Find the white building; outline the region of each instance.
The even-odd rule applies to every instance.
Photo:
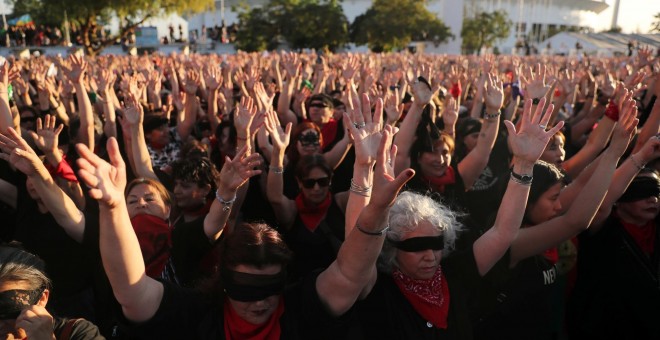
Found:
[[[440,46],[435,46],[428,44],[423,48],[428,52],[459,53],[461,43],[460,34],[463,18],[471,16],[478,12],[483,11],[489,12],[497,10],[501,10],[508,14],[509,18],[514,24],[510,37],[500,42],[497,46],[502,53],[509,53],[514,47],[517,40],[525,38],[533,45],[537,45],[556,32],[570,28],[582,32],[591,32],[595,30],[594,23],[604,21],[598,16],[610,6],[604,1],[576,0],[428,0],[427,8],[450,27],[456,39]],[[226,25],[238,22],[237,13],[232,11],[232,6],[238,5],[239,0],[215,1],[215,10],[197,14],[188,18],[189,30],[201,29],[203,25],[207,27],[221,26],[223,17]],[[363,14],[371,6],[372,0],[343,0],[341,4],[350,23],[359,15]],[[249,6],[263,6],[269,0],[247,0]],[[539,50],[543,47],[537,46]]]

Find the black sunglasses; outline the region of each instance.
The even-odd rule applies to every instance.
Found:
[[[322,108],[326,108],[329,106],[323,103],[313,103],[309,105],[310,109],[311,107]]]
[[[329,177],[322,177],[324,178],[319,178],[315,179],[311,178],[307,179],[304,179],[301,181],[304,188],[310,189],[314,187],[317,182],[320,187],[325,187],[329,186],[330,182],[331,181]]]

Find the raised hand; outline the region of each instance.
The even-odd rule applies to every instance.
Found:
[[[434,94],[429,84],[425,79],[420,77],[420,78],[412,82],[412,86],[411,87],[415,101],[415,103],[421,104],[423,106],[429,104]]]
[[[451,126],[455,126],[459,116],[459,110],[456,99],[450,96],[447,100],[444,111],[442,115],[443,122],[445,127]]]
[[[201,77],[198,72],[191,70],[189,70],[183,82],[184,89],[187,95],[194,95],[197,91],[198,88],[200,84],[200,77]]]
[[[261,164],[261,157],[257,152],[250,155],[246,155],[247,149],[247,145],[244,145],[237,153],[233,160],[226,156],[223,166],[220,172],[218,187],[222,190],[234,192],[240,187],[247,182],[249,178],[261,173],[261,170],[253,169]]]
[[[248,96],[242,96],[234,117],[234,124],[238,133],[239,137],[243,138],[247,138],[252,121],[255,117],[257,112],[257,108],[252,98]],[[245,133],[245,136],[241,135],[241,133]]]
[[[97,76],[99,91],[102,93],[107,93],[112,89],[117,78],[116,74],[112,70],[104,69],[100,69]]]
[[[23,310],[16,319],[15,327],[23,329],[26,334],[26,339],[54,339],[55,337],[53,332],[54,326],[53,316],[43,307],[38,305],[31,305]]]
[[[142,123],[144,118],[144,112],[142,106],[139,102],[136,97],[133,93],[128,93],[125,99],[124,120],[131,126],[135,126]]]
[[[265,118],[264,125],[269,134],[270,134],[274,149],[282,151],[286,149],[290,142],[290,138],[292,126],[292,123],[288,123],[285,129],[283,130],[279,120],[276,113],[272,110],[265,113]]]
[[[37,147],[43,152],[47,154],[50,153],[55,153],[59,152],[58,147],[58,137],[64,126],[61,124],[57,126],[55,116],[45,115],[43,122],[41,118],[37,118],[36,127],[36,133],[30,130],[30,133]]]
[[[89,195],[94,199],[98,200],[101,206],[107,208],[113,208],[125,203],[124,198],[124,191],[126,184],[126,174],[125,163],[121,157],[119,147],[115,138],[111,137],[107,143],[107,149],[110,160],[110,164],[95,154],[84,144],[77,144],[76,147],[80,157],[77,161],[79,168],[79,176],[89,188]]]
[[[399,89],[395,88],[393,93],[389,91],[386,96],[384,109],[387,117],[387,123],[391,125],[395,125],[399,120],[403,114],[404,109],[404,105],[401,101]]]
[[[517,131],[513,123],[507,120],[504,122],[509,133],[509,144],[512,150],[514,157],[531,164],[535,163],[540,157],[544,150],[550,138],[552,138],[556,132],[560,130],[563,125],[563,121],[561,121],[548,131],[546,131],[547,125],[550,120],[554,107],[551,103],[543,114],[543,109],[546,101],[543,97],[536,108],[535,112],[532,113],[532,99],[526,100],[523,110],[519,130]]]
[[[223,82],[222,74],[220,68],[214,65],[207,67],[205,74],[204,73],[205,82],[209,90],[214,91],[218,89]]]
[[[551,90],[554,84],[547,82],[547,71],[546,67],[539,64],[537,67],[538,71],[528,70],[527,77],[523,77],[524,83],[524,89],[526,93],[526,98],[531,99],[546,97],[546,96]]]
[[[487,76],[484,97],[486,108],[488,112],[493,113],[501,109],[503,102],[504,95],[503,90],[503,85],[501,80],[495,74],[489,73]]]
[[[371,199],[369,205],[378,209],[387,209],[393,204],[401,188],[414,176],[415,172],[413,169],[407,169],[403,171],[396,177],[394,177],[394,170],[392,165],[393,161],[396,157],[396,146],[391,145],[394,133],[389,125],[383,131],[378,148],[376,166],[374,172],[374,178]]]
[[[636,131],[636,127],[639,121],[637,118],[637,109],[634,98],[633,100],[631,96],[626,96],[622,104],[622,109],[620,112],[619,118],[612,134],[612,139],[608,149],[615,153],[619,158],[625,152],[632,137]]]
[[[268,111],[272,110],[273,106],[273,102],[274,94],[268,94],[262,82],[257,82],[254,86],[254,91],[257,99],[260,103],[264,111]]]
[[[383,122],[383,101],[377,98],[373,117],[371,113],[371,104],[369,96],[363,93],[361,103],[357,98],[353,98],[353,105],[348,111],[344,113],[344,118],[347,122],[351,134],[353,138],[356,156],[356,163],[366,167],[371,167],[375,164],[379,145],[382,136]]]
[[[7,161],[17,169],[29,177],[36,175],[42,171],[47,173],[47,171],[41,160],[34,151],[20,135],[13,128],[9,128],[6,134],[0,133],[0,151],[1,149],[0,158],[1,158]]]
[[[65,73],[71,82],[75,84],[82,83],[84,79],[84,75],[88,65],[84,59],[85,58],[76,54],[72,54],[69,58],[71,69]]]

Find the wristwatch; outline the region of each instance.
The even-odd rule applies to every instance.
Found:
[[[522,174],[518,174],[512,170],[511,171],[511,177],[512,179],[520,184],[526,185],[530,185],[532,183],[533,177],[532,175]]]

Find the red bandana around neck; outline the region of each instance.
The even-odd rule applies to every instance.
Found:
[[[415,309],[423,318],[432,323],[435,327],[445,329],[447,328],[447,321],[450,298],[448,285],[440,266],[432,278],[427,280],[418,280],[410,278],[397,269],[393,273],[393,278],[402,293]]]
[[[280,318],[284,312],[284,301],[280,296],[276,309],[267,322],[261,325],[255,325],[248,322],[241,318],[236,312],[229,301],[225,298],[224,307],[224,326],[225,338],[229,340],[257,339],[262,340],[279,340],[281,335]]]
[[[645,225],[641,226],[636,225],[627,223],[620,219],[621,224],[628,233],[635,241],[636,243],[645,254],[649,256],[653,253],[655,245],[656,226],[654,220],[648,221]]]
[[[295,200],[296,207],[299,215],[302,221],[306,228],[313,232],[317,228],[321,221],[326,215],[331,203],[331,196],[329,192],[326,197],[322,203],[317,206],[313,207],[306,204],[302,193],[299,193]]]
[[[446,185],[450,184],[454,184],[456,181],[455,173],[453,167],[449,166],[443,175],[438,177],[434,176],[430,177],[424,176],[424,180],[429,182],[430,185],[433,190],[440,193],[444,193]]]
[[[337,135],[338,129],[338,121],[333,118],[331,118],[329,122],[325,123],[321,129],[321,133],[323,143],[321,147],[323,151],[328,151],[324,149],[333,142],[335,141]]]
[[[170,256],[171,246],[171,236],[169,223],[165,220],[155,216],[147,214],[140,214],[131,218],[131,223],[137,236],[146,268],[146,272],[149,277],[156,278],[160,277]]]

